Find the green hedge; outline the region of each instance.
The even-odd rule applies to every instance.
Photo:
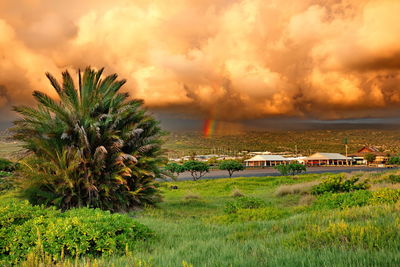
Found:
[[[352,177],[348,179],[341,175],[337,176],[336,176],[328,178],[319,184],[313,187],[311,193],[315,195],[320,195],[326,193],[334,193],[349,192],[359,190],[364,190],[369,188],[367,181],[361,182],[359,181],[360,177]]]
[[[128,216],[119,214],[114,214],[96,209],[83,208],[73,209],[63,213],[53,208],[45,208],[41,206],[32,206],[26,201],[11,200],[0,204],[0,264],[5,264],[16,263],[25,258],[27,254],[40,248],[46,253],[56,258],[62,255],[69,256],[83,255],[88,256],[95,256],[117,254],[125,253],[127,248],[133,248],[135,244],[138,240],[145,240],[152,237],[153,233],[148,227],[138,223]]]

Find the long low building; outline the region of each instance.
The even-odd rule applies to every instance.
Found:
[[[308,165],[316,166],[314,165],[321,166],[332,166],[352,164],[352,159],[341,154],[337,153],[320,153],[320,152],[312,155],[306,158],[304,162]]]
[[[261,167],[274,166],[288,163],[291,161],[279,155],[257,155],[247,160],[245,160],[246,167]]]

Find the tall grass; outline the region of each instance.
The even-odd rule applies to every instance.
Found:
[[[305,196],[300,193],[276,195],[277,189],[284,185],[291,187],[290,192],[303,192],[295,187],[304,188],[321,179],[321,175],[302,175],[300,179],[295,181],[287,177],[243,178],[179,182],[179,189],[170,189],[167,183],[162,185],[165,201],[157,206],[130,213],[136,220],[154,230],[157,238],[144,242],[137,243],[130,255],[96,259],[78,259],[78,266],[206,266],[400,266],[400,255],[399,251],[400,235],[400,204],[379,204],[350,208],[313,210],[310,205],[313,199],[300,201]],[[225,214],[224,209],[227,202],[237,199],[231,195],[235,188],[247,196],[262,199],[266,206],[256,209],[239,209],[234,220],[228,221],[216,220]],[[184,198],[188,193],[201,196],[201,201],[189,201]],[[74,266],[75,258],[70,260],[58,266]]]

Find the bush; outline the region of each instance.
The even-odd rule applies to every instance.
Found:
[[[399,201],[400,199],[400,190],[386,188],[372,192],[372,198],[370,199],[370,203],[373,204],[393,204]]]
[[[347,193],[330,193],[321,195],[317,199],[313,204],[313,208],[318,209],[335,209],[337,208],[342,209],[357,206],[363,206],[369,204],[372,194],[370,191],[365,190],[356,191]]]
[[[6,159],[2,158],[0,158],[0,171],[10,172],[15,170],[15,164],[12,162]]]
[[[282,175],[286,175],[291,174],[293,177],[295,174],[299,174],[303,172],[306,172],[306,166],[302,165],[304,164],[294,163],[293,163],[285,165],[285,164],[278,165],[273,168],[277,169],[280,173]]]
[[[116,254],[125,252],[127,247],[132,249],[138,240],[144,240],[152,236],[151,230],[145,226],[136,222],[127,215],[114,214],[96,209],[83,208],[77,209],[73,209],[64,213],[57,210],[40,206],[32,206],[26,201],[8,201],[0,205],[0,263],[16,263],[26,257],[26,255],[35,250],[39,245],[44,252],[57,258],[63,253],[66,257],[75,255],[95,256]]]
[[[230,213],[235,213],[240,209],[255,209],[260,208],[266,206],[266,204],[263,200],[253,197],[239,197],[232,201],[228,201],[225,205],[225,210],[224,208],[225,213],[232,214]]]
[[[360,177],[354,177],[347,179],[346,179],[342,176],[335,176],[329,178],[325,180],[321,183],[313,187],[311,192],[315,195],[318,195],[326,193],[332,193],[349,192],[357,190],[364,190],[369,188],[367,181],[361,182],[359,182]]]
[[[398,156],[394,156],[396,157],[391,157],[388,162],[389,164],[396,165],[400,165],[400,157]]]

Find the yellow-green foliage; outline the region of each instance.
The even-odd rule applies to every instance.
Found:
[[[347,223],[343,221],[331,223],[326,226],[312,225],[308,227],[303,236],[303,242],[298,243],[298,245],[309,247],[329,247],[333,246],[369,249],[380,249],[392,247],[397,247],[400,240],[400,232],[399,219],[395,221],[384,225],[376,223],[368,223],[359,225]]]
[[[400,199],[400,190],[393,189],[387,188],[383,188],[385,189],[378,190],[373,192],[372,194],[372,198],[370,199],[370,203],[373,204],[392,204],[398,202]]]
[[[62,213],[58,210],[45,208],[41,206],[31,206],[27,201],[6,201],[0,204],[0,263],[14,263],[23,259],[40,244],[43,248],[43,251],[51,256],[56,258],[63,254],[66,256],[88,255],[93,256],[117,254],[125,251],[126,246],[133,247],[138,240],[142,240],[150,238],[152,234],[148,227],[138,223],[126,215],[114,214],[96,209],[91,209],[85,208],[75,209]]]
[[[239,209],[234,213],[212,217],[207,221],[211,223],[216,223],[221,224],[239,222],[263,221],[276,220],[281,219],[291,214],[288,210],[277,209],[276,207],[263,207],[265,208],[249,209]]]

